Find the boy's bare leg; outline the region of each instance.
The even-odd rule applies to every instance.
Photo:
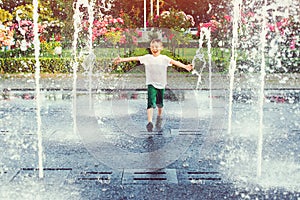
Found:
[[[148,122],[152,122],[153,114],[153,108],[149,108],[148,110],[147,108],[147,114]]]
[[[148,123],[146,127],[148,131],[148,132],[152,132],[153,128],[152,118],[153,116],[153,108],[149,108],[148,110],[147,108],[147,113]]]
[[[158,117],[162,117],[163,109],[164,108],[158,108]]]
[[[157,131],[161,131],[162,122],[162,118],[163,108],[158,108],[158,112],[155,126],[157,130]]]

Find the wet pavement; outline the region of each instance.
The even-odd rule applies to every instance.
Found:
[[[266,97],[263,113],[264,120],[263,133],[263,151],[262,174],[257,176],[257,138],[261,130],[259,124],[259,112],[256,105],[257,95],[255,77],[239,77],[236,91],[233,105],[232,132],[228,135],[228,76],[215,75],[212,79],[213,87],[210,92],[208,79],[204,75],[200,88],[196,90],[197,77],[187,74],[171,74],[165,100],[165,109],[162,132],[155,130],[150,133],[146,131],[146,114],[145,110],[146,94],[143,74],[127,74],[114,76],[80,77],[76,82],[77,91],[76,102],[73,97],[74,82],[72,76],[62,75],[58,77],[49,76],[41,78],[41,127],[43,154],[43,170],[39,171],[38,142],[38,127],[37,123],[34,79],[30,76],[1,78],[1,90],[9,88],[8,99],[2,95],[0,115],[0,199],[129,199],[182,199],[300,199],[300,155],[299,144],[300,129],[299,120],[300,114],[298,76],[294,75],[284,78],[270,78],[266,85]],[[42,178],[38,177],[40,171],[44,173]]]

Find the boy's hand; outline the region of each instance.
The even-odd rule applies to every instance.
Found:
[[[186,66],[186,70],[190,71],[193,70],[194,66],[193,68],[193,65],[189,64],[187,65]]]
[[[117,64],[121,62],[121,57],[119,56],[117,57],[113,60],[114,63]]]

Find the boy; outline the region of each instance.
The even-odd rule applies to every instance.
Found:
[[[165,87],[167,83],[167,67],[171,65],[175,65],[185,69],[190,72],[193,68],[192,64],[186,65],[178,61],[173,60],[167,56],[160,54],[163,47],[162,41],[158,39],[153,39],[150,44],[150,50],[152,54],[147,54],[143,56],[132,57],[124,58],[118,57],[113,61],[117,64],[121,62],[137,61],[145,65],[146,79],[146,84],[148,88],[148,94],[147,113],[148,123],[146,127],[148,132],[152,132],[153,128],[152,117],[153,119],[153,110],[157,105],[158,109],[158,114],[156,122],[156,127],[159,131],[161,129],[163,106],[163,101],[164,97]]]

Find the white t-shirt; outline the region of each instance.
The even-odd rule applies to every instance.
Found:
[[[167,83],[167,67],[172,65],[170,63],[172,59],[165,55],[160,55],[155,57],[150,54],[146,54],[148,55],[140,56],[139,59],[140,63],[145,65],[146,81],[146,85],[153,85],[155,88],[160,89],[164,89]]]

